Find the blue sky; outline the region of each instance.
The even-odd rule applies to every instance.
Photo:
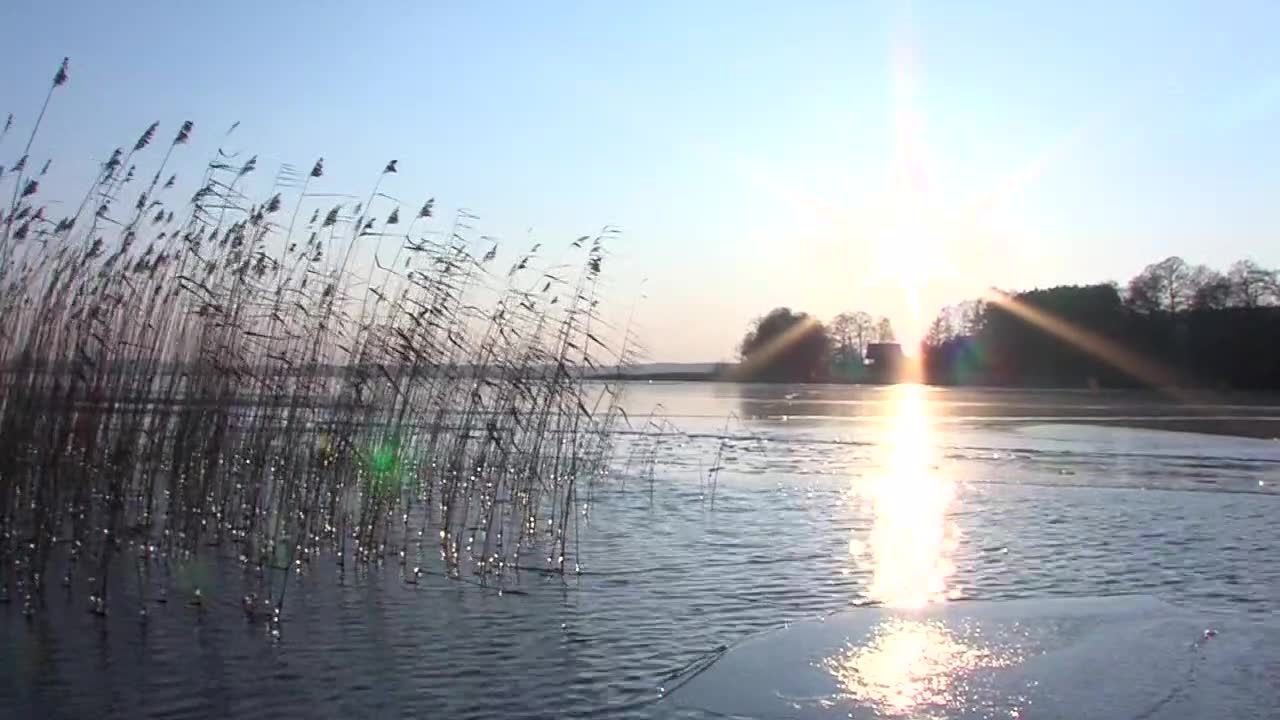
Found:
[[[938,305],[964,299],[993,284],[1007,289],[1126,278],[1170,253],[1221,267],[1242,256],[1280,266],[1280,45],[1274,42],[1280,7],[1276,2],[982,3],[354,3],[54,3],[13,1],[0,7],[7,57],[0,69],[0,113],[14,112],[17,138],[25,134],[59,59],[71,56],[71,82],[54,98],[34,159],[55,158],[47,187],[73,197],[113,147],[130,143],[154,119],[167,138],[185,118],[196,121],[195,141],[175,168],[190,178],[233,121],[242,123],[228,145],[258,155],[264,182],[283,161],[304,167],[324,155],[331,190],[365,193],[388,158],[400,159],[400,172],[385,189],[413,206],[433,195],[445,211],[465,206],[482,217],[477,230],[515,245],[566,242],[609,223],[625,231],[611,264],[615,298],[621,307],[645,290],[637,317],[653,360],[727,359],[750,319],[782,303],[827,318],[846,308],[888,315],[907,336],[922,328]],[[0,149],[5,165],[17,151],[12,137]]]

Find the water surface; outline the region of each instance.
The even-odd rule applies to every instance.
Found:
[[[1266,398],[1222,397],[1180,403],[1142,394],[638,383],[627,388],[632,425],[668,420],[681,430],[655,438],[622,437],[616,477],[594,488],[579,539],[580,574],[566,580],[529,571],[512,593],[429,577],[407,586],[393,566],[358,574],[312,573],[291,590],[281,637],[274,641],[241,614],[235,564],[200,568],[214,598],[197,610],[178,598],[154,608],[145,624],[123,609],[102,620],[84,612],[83,598],[52,588],[43,613],[28,622],[10,605],[0,610],[0,704],[15,717],[664,717],[674,713],[660,693],[685,668],[762,631],[870,601],[926,602],[1146,594],[1185,608],[1259,619],[1280,609],[1280,565],[1269,558],[1280,540],[1280,442],[1253,437],[1174,432],[1150,428],[1247,428],[1250,436],[1275,436],[1280,410]]]

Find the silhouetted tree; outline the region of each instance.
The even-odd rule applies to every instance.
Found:
[[[981,308],[975,331],[966,333],[959,318],[965,314],[955,306],[943,309],[930,328],[924,348],[924,365],[928,382],[1066,386],[1132,386],[1154,382],[1248,389],[1280,389],[1280,308],[1267,306],[1277,298],[1270,285],[1276,274],[1246,261],[1236,263],[1226,275],[1173,258],[1149,266],[1129,283],[1127,297],[1123,302],[1115,284],[1052,288],[1015,294],[1011,302],[1023,309],[1014,312],[1006,302]],[[1117,362],[1118,357],[1139,358],[1139,362]],[[1118,368],[1119,363],[1137,374],[1133,377]]]
[[[1231,285],[1228,279],[1220,273],[1204,266],[1196,266],[1193,271],[1190,282],[1192,290],[1191,308],[1201,310],[1226,308],[1231,304]]]
[[[980,332],[985,321],[986,303],[981,299],[964,301],[954,306],[954,320],[959,334],[973,336]]]
[[[1093,384],[1124,384],[1129,381],[1103,359],[1063,338],[1041,325],[1028,320],[1025,313],[1016,313],[998,303],[986,307],[984,324],[977,338],[984,355],[989,379],[1000,384],[1065,386],[1081,386]],[[1052,318],[1061,324],[1086,331],[1094,336],[1119,342],[1124,336],[1127,311],[1115,284],[1099,284],[1086,286],[1064,286],[1019,293],[1013,296],[1012,302],[1030,309],[1040,316]]]
[[[739,374],[742,379],[769,382],[812,382],[826,379],[830,360],[830,340],[821,322],[804,313],[796,313],[785,307],[780,307],[757,319],[744,337],[739,348],[741,359]]]
[[[939,345],[944,342],[958,337],[978,335],[985,322],[986,304],[981,300],[969,300],[941,308],[935,317],[926,333],[924,340],[925,345]]]
[[[1230,287],[1230,305],[1238,307],[1252,308],[1273,304],[1280,300],[1280,284],[1277,280],[1277,271],[1264,269],[1252,260],[1239,260],[1230,267],[1226,276]]]
[[[886,317],[881,317],[878,322],[876,328],[876,341],[880,343],[891,343],[895,341],[895,335],[890,320]]]
[[[858,360],[865,356],[866,346],[874,336],[875,326],[872,317],[867,312],[857,311],[840,313],[831,321],[829,334],[835,345],[834,350],[838,360],[846,362]]]
[[[926,333],[924,340],[924,345],[938,347],[959,334],[954,325],[949,306],[939,311],[931,323]]]
[[[1140,312],[1153,312],[1162,310],[1170,312],[1176,312],[1189,308],[1194,294],[1193,281],[1193,269],[1180,257],[1172,256],[1159,262],[1149,265],[1130,281],[1128,289],[1128,300],[1130,307]]]

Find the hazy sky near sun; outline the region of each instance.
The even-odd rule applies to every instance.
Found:
[[[401,161],[388,190],[413,206],[435,195],[445,213],[464,206],[481,217],[477,230],[515,245],[565,243],[608,224],[624,230],[610,263],[615,293],[623,302],[644,293],[636,315],[652,360],[727,360],[750,319],[782,304],[827,318],[846,308],[888,315],[906,336],[920,332],[940,305],[973,296],[988,285],[1017,289],[1053,284],[1128,279],[1146,264],[1172,254],[1220,267],[1243,256],[1280,266],[1280,42],[1280,4],[1273,2],[798,2],[516,3],[10,2],[0,7],[6,45],[0,76],[0,113],[15,112],[17,138],[27,132],[57,62],[70,55],[72,79],[52,103],[33,162],[54,157],[48,187],[84,189],[97,163],[156,119],[165,143],[185,118],[197,122],[190,163],[202,163],[230,123],[241,120],[233,145],[257,154],[266,180],[283,161],[306,168],[321,155],[334,191],[364,192],[389,158]],[[11,138],[0,148],[0,162],[9,165],[21,146]]]

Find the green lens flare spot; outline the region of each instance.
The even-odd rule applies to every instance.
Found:
[[[398,457],[397,448],[392,444],[384,444],[375,448],[371,456],[371,468],[376,474],[383,475],[393,472],[397,466],[398,462]]]

